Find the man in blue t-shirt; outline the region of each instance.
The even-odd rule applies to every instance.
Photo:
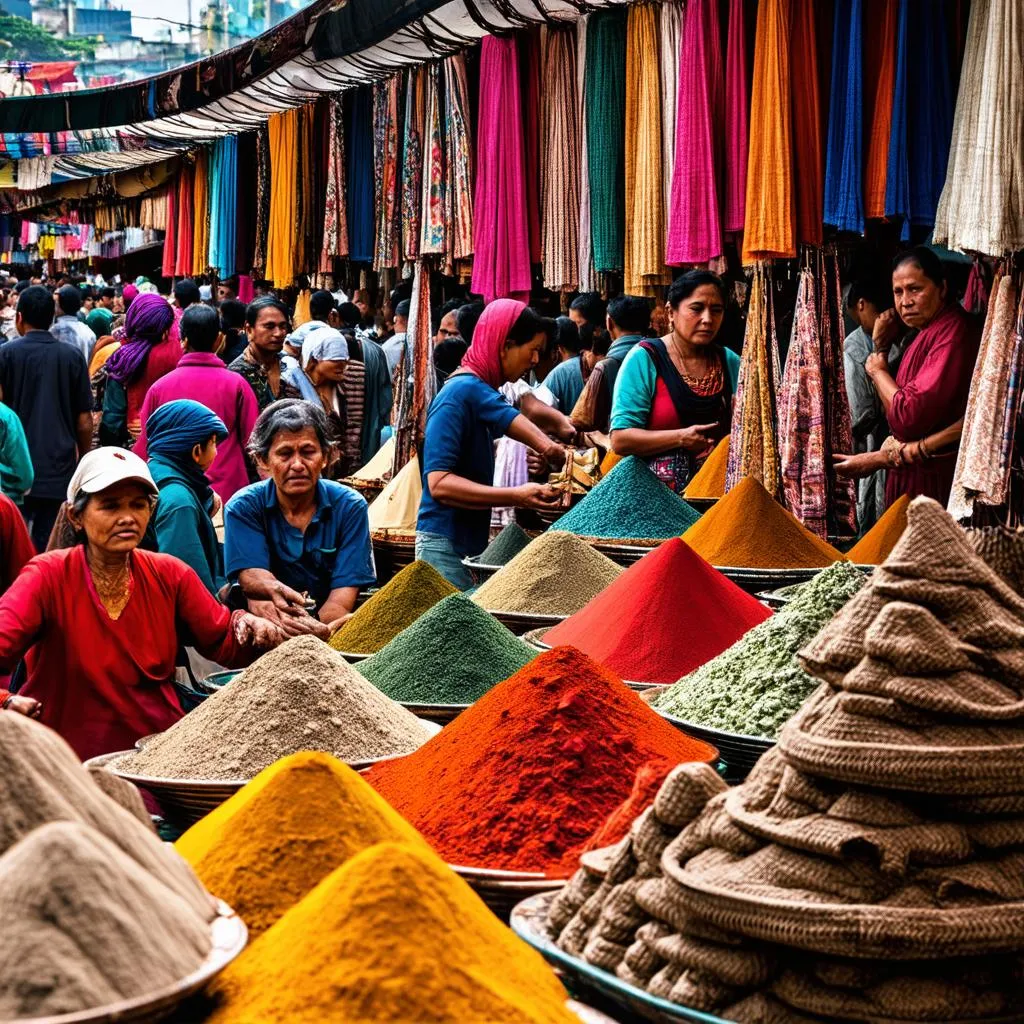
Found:
[[[289,398],[272,404],[258,417],[248,449],[270,478],[240,490],[225,506],[225,565],[228,581],[239,587],[251,611],[281,625],[289,636],[311,633],[327,639],[353,611],[360,588],[376,582],[366,501],[345,485],[320,479],[329,454],[328,427],[324,411],[311,403]]]

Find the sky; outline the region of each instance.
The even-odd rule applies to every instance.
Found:
[[[168,27],[167,22],[154,19],[163,18],[173,22],[187,23],[189,19],[189,0],[120,0],[118,6],[131,11],[133,15],[133,32],[145,39],[152,39],[162,36],[162,31]],[[203,5],[201,0],[192,0],[192,21],[198,22],[200,9]],[[176,38],[183,31],[171,26]]]

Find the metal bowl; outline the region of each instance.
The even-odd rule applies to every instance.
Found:
[[[18,1024],[116,1024],[156,1021],[167,1017],[183,1002],[203,989],[230,963],[240,954],[247,944],[248,934],[245,924],[228,905],[217,900],[217,915],[210,924],[211,948],[206,958],[192,973],[173,984],[143,996],[88,1010],[44,1017],[20,1018]]]
[[[85,767],[101,767],[151,793],[159,803],[165,818],[173,824],[193,824],[218,807],[248,783],[249,779],[224,780],[176,779],[153,777],[132,774],[118,769],[117,761],[137,750],[124,750],[97,756],[85,762]],[[406,754],[346,762],[353,769],[359,771],[384,761],[394,760]],[[420,719],[431,738],[441,731],[441,725],[436,722]]]
[[[590,545],[614,562],[628,568],[664,541],[662,540],[638,541],[616,541],[605,538],[583,537]]]
[[[402,703],[405,708],[422,720],[436,723],[443,726],[454,720],[460,714],[471,706],[471,704],[439,704],[417,703]]]
[[[762,591],[775,591],[787,586],[807,582],[827,567],[779,569],[715,566],[717,570],[748,593],[755,595]]]
[[[521,635],[527,632],[541,628],[548,629],[565,620],[569,616],[536,613],[510,612],[485,609],[494,617],[516,635]]]
[[[696,511],[702,514],[711,509],[720,499],[719,497],[709,498],[689,498],[684,496],[684,501]]]
[[[372,533],[372,545],[377,575],[378,586],[382,587],[400,571],[415,560],[415,534],[382,530]]]
[[[479,586],[505,566],[491,565],[482,563],[478,561],[480,556],[466,556],[461,560],[463,565],[469,571],[475,586]]]

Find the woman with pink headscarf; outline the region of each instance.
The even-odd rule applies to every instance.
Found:
[[[449,378],[429,408],[422,453],[423,494],[417,520],[416,557],[428,562],[454,585],[465,590],[473,583],[461,559],[481,553],[488,543],[491,508],[497,506],[549,509],[556,505],[560,496],[551,486],[534,482],[511,488],[494,487],[494,442],[504,434],[520,441],[558,466],[564,459],[564,448],[503,399],[497,390],[502,384],[520,379],[536,364],[554,325],[520,301],[499,298],[483,311],[460,367]]]

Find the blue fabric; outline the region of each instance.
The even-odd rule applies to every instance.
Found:
[[[210,194],[209,205],[210,227],[208,258],[209,265],[218,269],[221,278],[228,278],[235,272],[237,192],[237,137],[229,135],[221,138],[212,146],[210,154]]]
[[[417,521],[417,531],[448,537],[460,557],[479,554],[488,545],[490,509],[466,510],[444,505],[434,499],[428,487],[428,474],[437,471],[450,472],[479,484],[492,486],[494,475],[494,441],[506,433],[518,414],[497,391],[472,374],[460,373],[452,375],[433,401],[428,412],[422,454],[423,491]]]
[[[225,507],[225,563],[228,580],[235,583],[241,571],[248,569],[267,569],[281,582],[299,592],[308,592],[319,608],[336,588],[369,586],[375,578],[366,501],[352,489],[332,481],[320,480],[317,485],[317,508],[304,533],[288,523],[281,510],[273,480],[269,479],[249,486],[236,493]]]
[[[551,391],[558,403],[558,409],[567,415],[571,413],[583,390],[585,382],[583,378],[581,356],[575,355],[556,365],[548,374],[543,383]]]
[[[375,205],[373,139],[371,86],[363,86],[344,93],[344,121],[347,132],[345,147],[347,163],[346,174],[346,186],[347,221],[349,236],[349,259],[354,262],[372,262],[374,250],[374,209]]]
[[[903,220],[901,236],[904,241],[909,239],[910,194],[907,139],[907,95],[909,12],[909,0],[900,0],[898,12],[897,37],[892,115],[887,160],[885,208],[886,218]]]
[[[228,431],[223,421],[204,405],[193,400],[178,399],[157,407],[146,420],[147,452],[151,454],[170,455],[189,455],[196,444],[204,444],[214,435],[220,443],[227,437]]]
[[[298,390],[303,399],[318,404],[322,404],[318,394],[312,382],[299,365],[299,361],[290,355],[282,355],[282,378]]]
[[[844,231],[851,231],[863,234],[865,227],[863,196],[863,63],[862,0],[835,0],[832,68],[824,193],[824,222]]]
[[[32,488],[34,480],[34,470],[24,429],[18,415],[5,404],[0,403],[0,490],[20,506],[24,495]]]
[[[462,591],[469,590],[473,585],[472,577],[468,569],[462,564],[461,557],[456,551],[451,540],[447,537],[431,533],[417,532],[415,542],[415,559],[427,562],[455,587]]]

